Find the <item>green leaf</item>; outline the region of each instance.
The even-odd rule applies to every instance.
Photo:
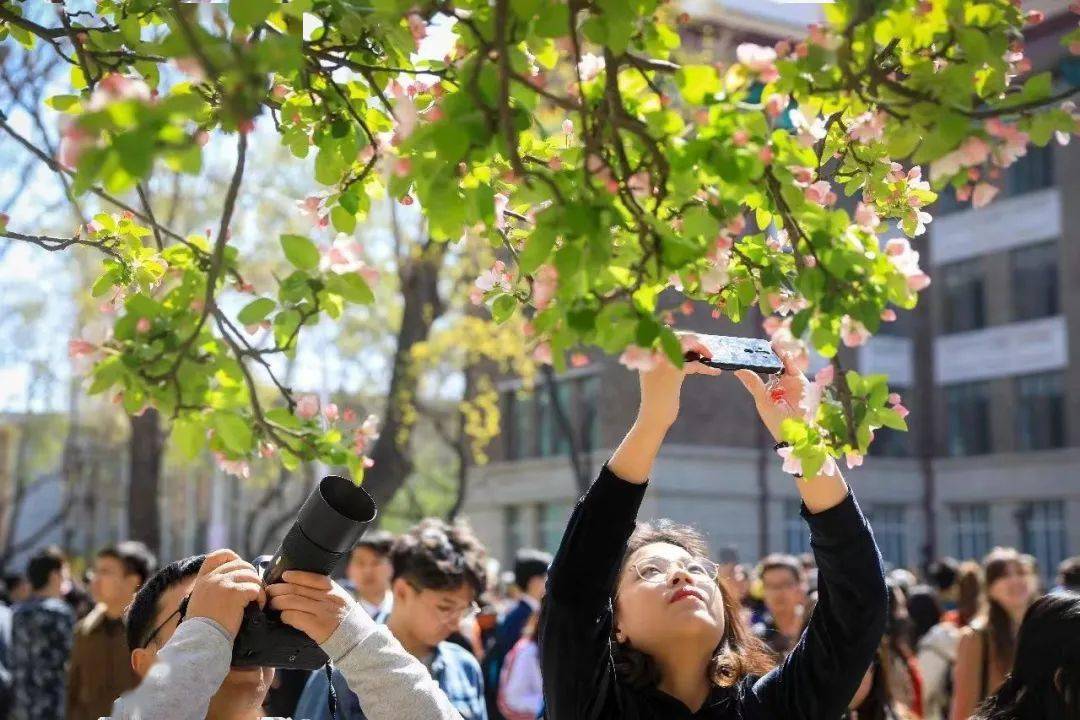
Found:
[[[303,270],[312,270],[318,267],[320,258],[319,251],[313,242],[307,238],[299,235],[283,234],[280,239],[286,258],[297,268]]]
[[[682,347],[678,337],[669,327],[663,327],[660,332],[661,347],[671,362],[677,367],[682,367],[684,359]]]
[[[908,429],[905,419],[900,416],[898,412],[891,408],[882,408],[877,411],[877,417],[883,426],[897,430],[903,431],[907,431]]]
[[[513,295],[504,293],[497,296],[492,304],[492,317],[496,323],[501,324],[510,318],[513,314],[517,306],[517,300]]]
[[[273,9],[275,4],[272,0],[231,0],[229,8],[230,17],[238,24],[252,27],[260,24],[265,20]]]
[[[331,211],[330,215],[331,221],[335,229],[341,232],[349,234],[353,233],[356,227],[356,216],[340,205],[336,205]]]
[[[706,97],[710,97],[716,93],[720,86],[719,77],[716,69],[709,65],[685,65],[676,74],[676,81],[684,98],[693,105],[700,105],[705,101]]]
[[[180,450],[184,458],[191,460],[198,456],[206,444],[206,429],[202,424],[188,419],[180,418],[173,423],[170,438],[171,442]]]
[[[66,111],[79,102],[79,97],[76,95],[56,95],[45,100],[45,104],[54,109],[60,112]]]
[[[259,323],[265,319],[277,306],[276,302],[272,299],[259,297],[247,304],[238,314],[237,318],[242,325],[254,325]]]
[[[356,273],[348,273],[346,274],[331,274],[326,278],[327,287],[330,291],[341,296],[348,302],[356,304],[371,304],[374,300],[374,294],[362,276]]]
[[[546,227],[535,230],[527,239],[525,246],[518,259],[519,268],[523,274],[531,274],[548,258],[555,241],[555,234]]]
[[[217,434],[228,449],[236,454],[246,454],[254,448],[254,434],[247,420],[237,413],[226,411],[218,411],[213,415],[212,424]]]

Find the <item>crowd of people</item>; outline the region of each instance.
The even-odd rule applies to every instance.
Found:
[[[869,525],[840,472],[796,479],[813,552],[800,556],[770,554],[754,565],[740,564],[730,548],[713,562],[701,533],[666,520],[639,524],[637,516],[659,448],[679,409],[678,396],[686,374],[720,372],[691,362],[683,371],[663,364],[643,372],[638,418],[571,516],[557,554],[523,549],[503,574],[467,525],[429,518],[396,537],[378,529],[365,534],[352,550],[339,581],[309,573],[286,571],[281,582],[264,586],[256,567],[225,549],[163,566],[138,542],[125,542],[100,550],[82,578],[73,578],[62,552],[50,547],[31,557],[22,575],[6,577],[0,613],[0,720],[169,720],[288,718],[311,720],[533,720],[759,719],[850,720],[1080,720],[1080,556],[1061,563],[1055,587],[1044,593],[1035,559],[1011,548],[996,548],[979,562],[942,559],[916,572],[884,568]],[[320,646],[332,663],[316,671],[233,667],[232,646],[249,603],[264,605]],[[796,405],[806,380],[792,369],[770,387],[753,373],[738,373],[780,449],[780,426],[792,410],[774,399],[783,395]]]

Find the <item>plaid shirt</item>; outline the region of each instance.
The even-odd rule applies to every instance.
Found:
[[[487,720],[482,676],[479,664],[472,654],[459,645],[444,641],[437,646],[428,666],[433,678],[460,714],[464,720]],[[300,698],[295,715],[296,720],[329,720],[327,677],[325,671],[319,670],[312,673]],[[361,705],[361,699],[350,691],[344,678],[336,668],[333,673],[333,684],[338,700],[338,719],[343,720],[367,720]]]
[[[16,606],[12,622],[11,661],[14,693],[13,720],[64,720],[66,699],[65,698],[66,666],[72,645],[74,616],[68,605],[63,600],[34,598]]]

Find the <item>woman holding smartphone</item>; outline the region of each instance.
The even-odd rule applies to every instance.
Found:
[[[887,595],[879,554],[868,525],[840,474],[796,480],[819,569],[819,602],[804,633],[789,658],[771,671],[768,657],[741,620],[735,596],[718,577],[716,564],[706,558],[703,538],[693,530],[664,522],[636,527],[636,517],[656,455],[667,432],[678,415],[680,389],[686,374],[718,375],[721,371],[690,361],[680,371],[664,361],[640,376],[641,396],[637,420],[572,515],[550,572],[539,637],[548,720],[675,720],[686,718],[717,720],[832,720],[844,714],[873,659],[886,625]],[[808,381],[789,361],[773,393],[753,371],[735,372],[752,396],[763,424],[778,441],[782,420],[795,414]],[[692,336],[683,336],[684,348],[709,359],[709,351]]]

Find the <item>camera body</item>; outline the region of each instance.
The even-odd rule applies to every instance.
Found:
[[[377,512],[374,502],[361,487],[340,476],[327,476],[312,490],[278,549],[263,572],[263,582],[267,585],[282,581],[282,573],[288,570],[298,570],[328,575],[351,550]],[[328,658],[318,645],[304,633],[282,622],[278,612],[262,608],[253,603],[246,608],[241,626],[233,645],[232,666],[316,670],[327,662]]]

